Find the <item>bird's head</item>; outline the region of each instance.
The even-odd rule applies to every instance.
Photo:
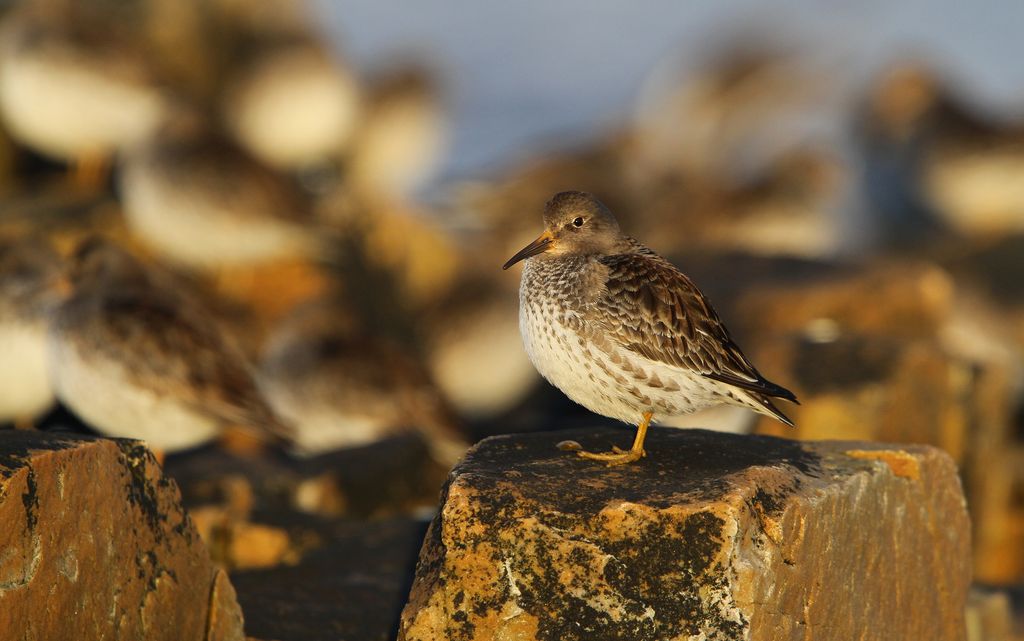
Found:
[[[521,250],[505,263],[502,269],[507,269],[519,261],[544,254],[548,256],[585,255],[611,253],[622,244],[623,237],[616,219],[604,204],[591,194],[577,191],[565,191],[557,194],[546,204],[543,217],[546,230],[534,241]]]

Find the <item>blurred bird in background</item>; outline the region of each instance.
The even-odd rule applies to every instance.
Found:
[[[365,126],[361,114],[364,91],[355,72],[321,39],[312,32],[307,12],[296,8],[282,16],[253,14],[237,29],[231,57],[236,63],[229,69],[220,100],[224,120],[234,136],[244,148],[266,163],[287,170],[297,170],[339,160],[346,153],[357,130]]]
[[[302,2],[260,3],[241,0],[106,0],[85,4],[62,0],[27,0],[4,12],[0,26],[0,116],[12,151],[8,165],[16,207],[0,208],[4,240],[2,280],[6,378],[15,377],[20,385],[4,385],[4,420],[26,424],[51,408],[55,396],[90,427],[105,434],[142,438],[161,451],[178,452],[218,439],[229,425],[248,427],[305,455],[373,443],[397,433],[419,433],[442,465],[451,465],[467,446],[449,402],[431,381],[418,337],[401,315],[425,308],[448,290],[456,272],[455,239],[412,200],[443,154],[444,104],[435,74],[420,62],[393,61],[362,74],[318,31],[317,16]],[[61,185],[46,180],[61,171],[54,161],[72,166],[77,180]],[[83,185],[96,195],[87,200],[49,197]],[[323,302],[329,290],[346,290],[348,306]],[[371,283],[394,283],[395,292],[361,291]],[[263,355],[262,389],[249,366]],[[61,291],[70,277],[74,293],[61,303]],[[110,192],[105,171],[112,165],[116,176]],[[391,317],[390,330],[374,322]]]
[[[276,172],[254,157],[216,128],[212,119],[189,107],[177,107],[150,138],[140,143],[126,153],[119,171],[119,183],[127,226],[138,238],[167,261],[190,269],[214,271],[218,268],[263,263],[278,259],[301,256],[312,250],[311,226],[312,206],[307,197],[289,177]]]
[[[89,239],[71,255],[68,274],[74,293],[57,309],[49,334],[50,365],[57,397],[90,426],[105,435],[142,438],[154,449],[171,452],[196,446],[217,437],[226,426],[239,426],[256,431],[268,441],[287,438],[287,432],[260,396],[251,369],[240,351],[193,299],[173,287],[171,280],[151,271],[124,250],[105,240]]]
[[[458,429],[456,416],[419,362],[409,350],[356,326],[349,307],[335,300],[325,299],[305,304],[281,321],[271,332],[261,361],[259,380],[271,405],[292,428],[295,450],[305,454],[314,454],[339,448],[363,445],[404,432],[420,432],[437,461],[451,467],[469,446]]]
[[[72,165],[79,185],[96,188],[117,153],[147,136],[158,124],[165,104],[158,77],[146,62],[144,43],[138,39],[139,4],[103,0],[82,3],[71,0],[38,0],[21,4],[6,14],[0,34],[0,116],[13,139],[41,154]]]

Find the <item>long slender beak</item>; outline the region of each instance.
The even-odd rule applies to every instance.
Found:
[[[506,270],[513,265],[523,260],[547,251],[553,241],[550,231],[546,231],[535,240],[514,255],[503,265],[502,269]]]

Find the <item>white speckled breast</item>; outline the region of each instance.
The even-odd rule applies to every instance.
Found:
[[[601,282],[603,265],[585,258],[574,257],[554,260],[529,259],[525,264],[520,290],[520,328],[527,353],[541,375],[577,403],[598,414],[636,424],[644,412],[652,411],[656,419],[686,414],[724,401],[713,381],[673,367],[652,361],[620,347],[604,337],[604,333],[593,318],[592,302],[583,292],[600,295],[600,288],[586,287],[588,283]]]

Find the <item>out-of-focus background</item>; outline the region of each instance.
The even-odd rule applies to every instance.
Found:
[[[767,377],[794,390],[803,404],[787,408],[796,429],[731,408],[686,418],[685,425],[808,439],[857,439],[935,444],[959,464],[973,522],[974,568],[985,617],[1020,608],[1024,581],[1024,205],[1024,5],[1003,1],[976,6],[953,2],[645,2],[407,3],[220,0],[31,0],[0,5],[0,239],[17,243],[44,238],[66,257],[82,239],[97,234],[114,240],[154,267],[172,274],[243,349],[272,408],[299,433],[294,454],[262,458],[229,441],[170,456],[167,461],[215,554],[238,574],[242,600],[268,598],[259,571],[295,563],[367,519],[378,523],[431,509],[449,463],[465,445],[487,435],[603,423],[539,379],[521,348],[517,317],[518,269],[502,273],[500,264],[540,232],[543,202],[561,189],[591,190],[615,212],[625,230],[681,266],[707,293],[739,343]],[[46,409],[29,418],[42,429],[85,429],[66,408]]]

